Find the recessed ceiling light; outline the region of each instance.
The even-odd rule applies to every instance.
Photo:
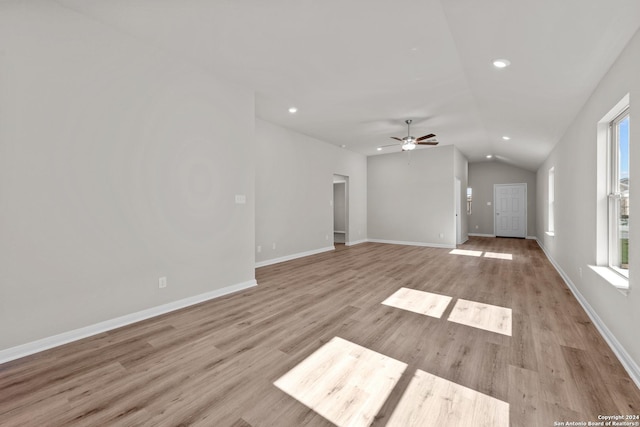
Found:
[[[491,159],[493,156],[490,154],[486,155],[487,160],[488,159]]]
[[[509,66],[511,64],[509,60],[505,59],[497,59],[493,61],[493,65],[497,68],[505,68]]]
[[[339,147],[344,148],[346,148],[346,146],[347,145],[343,144]]]
[[[381,151],[382,149],[382,147],[378,147],[377,150],[377,151]]]
[[[502,139],[505,140],[509,140],[512,139],[508,136],[502,136]]]
[[[289,113],[292,113],[293,114],[297,112],[299,110],[295,107],[292,107],[288,109]]]

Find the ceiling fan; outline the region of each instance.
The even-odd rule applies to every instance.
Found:
[[[435,139],[436,134],[430,134],[417,138],[410,135],[410,126],[413,120],[409,119],[404,121],[407,124],[408,128],[407,136],[402,138],[394,137],[390,138],[400,141],[401,145],[403,151],[410,151],[415,149],[417,145],[430,145],[434,146],[439,144]],[[392,144],[390,145],[386,145],[381,147],[397,146],[399,144]]]

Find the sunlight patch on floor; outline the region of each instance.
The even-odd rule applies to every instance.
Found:
[[[453,308],[447,320],[457,323],[489,331],[511,336],[512,332],[512,310],[508,308],[459,299]]]
[[[274,383],[276,387],[313,410],[339,427],[357,427],[370,425],[407,367],[404,363],[338,337],[334,337],[328,342],[288,372]]]
[[[482,255],[482,251],[468,250],[458,249],[454,249],[449,252],[449,254],[460,255],[470,256],[479,257]]]
[[[453,249],[448,253],[455,255],[462,255],[466,256],[479,257],[483,256],[483,251],[472,250],[458,249]],[[508,260],[512,260],[513,258],[512,254],[508,253],[484,252],[484,257],[487,258]]]
[[[511,260],[513,259],[512,254],[508,253],[485,252],[484,257],[486,258],[503,259],[507,260]]]
[[[417,370],[385,427],[421,427],[426,425],[455,427],[459,426],[498,427],[509,427],[509,404],[500,400],[420,370]]]
[[[393,307],[436,318],[440,318],[448,306],[452,298],[448,296],[432,293],[406,288],[403,287],[386,299],[382,304]]]

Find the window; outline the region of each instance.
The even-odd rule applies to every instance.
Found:
[[[472,212],[472,189],[473,188],[469,187],[467,189],[467,213],[469,216]]]
[[[548,170],[548,223],[547,234],[554,235],[555,229],[555,172],[554,166]]]
[[[629,204],[630,144],[630,116],[629,112],[630,95],[626,94],[597,124],[596,167],[596,239],[595,264],[589,266],[598,275],[625,295],[630,291],[629,274],[629,218],[630,208]]]
[[[609,266],[621,274],[628,278],[629,260],[628,256],[629,240],[629,147],[630,143],[629,132],[630,120],[628,106],[609,123],[608,172],[608,242]]]

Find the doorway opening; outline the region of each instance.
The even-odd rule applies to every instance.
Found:
[[[346,176],[334,174],[333,179],[333,235],[334,245],[344,245],[349,242],[349,223],[348,182],[349,178]]]
[[[462,184],[460,178],[455,178],[455,185],[454,189],[455,201],[455,213],[456,241],[456,245],[462,244],[462,215],[461,211],[462,201]]]

